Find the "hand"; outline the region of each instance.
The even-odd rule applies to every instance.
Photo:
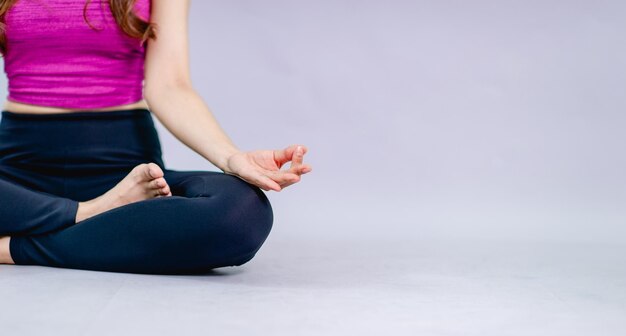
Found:
[[[303,157],[307,150],[305,146],[299,145],[292,145],[282,150],[261,150],[246,152],[240,152],[232,155],[228,158],[227,167],[223,169],[224,173],[236,176],[267,191],[271,190],[280,191],[284,188],[299,181],[302,175],[313,170],[309,165],[303,164]],[[291,160],[290,168],[287,170],[279,170],[283,165]]]

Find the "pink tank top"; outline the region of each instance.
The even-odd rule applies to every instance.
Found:
[[[4,70],[7,75],[8,85],[8,100],[35,105],[85,109],[107,107],[137,102],[143,98],[144,63],[146,47],[140,44],[140,40],[126,35],[117,24],[111,10],[108,0],[92,0],[89,4],[86,12],[89,23],[98,30],[91,29],[83,17],[83,9],[87,0],[18,0],[5,14],[7,50],[4,56]],[[134,6],[135,14],[148,22],[150,14],[150,0],[136,0]]]

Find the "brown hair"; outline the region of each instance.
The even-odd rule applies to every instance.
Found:
[[[140,39],[140,43],[143,44],[150,38],[156,39],[155,28],[155,24],[143,20],[136,15],[133,10],[133,5],[136,0],[108,0],[114,17],[116,22],[123,31],[128,35],[135,38]],[[6,26],[4,19],[6,12],[15,4],[17,0],[0,0],[0,52],[3,56],[6,52],[6,39],[5,32]],[[86,23],[93,29],[98,30],[88,21],[87,14],[87,7],[92,0],[87,0],[83,9],[83,16]]]

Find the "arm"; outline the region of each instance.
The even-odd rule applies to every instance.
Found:
[[[189,77],[188,46],[188,35],[187,20],[190,0],[152,0],[151,20],[157,24],[156,31],[157,39],[148,41],[145,64],[145,79],[144,96],[151,110],[163,125],[180,141],[223,171],[227,169],[227,160],[231,155],[241,151],[233,143],[220,126],[207,106],[193,88]]]
[[[157,37],[148,41],[145,64],[144,96],[152,112],[159,120],[176,138],[227,174],[235,175],[266,190],[273,190],[277,191],[300,180],[300,175],[310,172],[312,168],[302,163],[303,157],[307,150],[305,146],[293,145],[281,150],[263,150],[244,152],[238,149],[222,129],[208,107],[194,89],[190,79],[188,49],[188,14],[191,0],[152,0],[151,20],[156,26],[155,32]],[[292,160],[290,170],[280,171],[281,166]]]

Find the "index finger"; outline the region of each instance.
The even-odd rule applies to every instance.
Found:
[[[291,145],[286,148],[282,149],[278,149],[273,151],[274,160],[280,169],[280,167],[281,167],[286,163],[291,160],[292,156],[294,155],[295,149],[298,145]]]

